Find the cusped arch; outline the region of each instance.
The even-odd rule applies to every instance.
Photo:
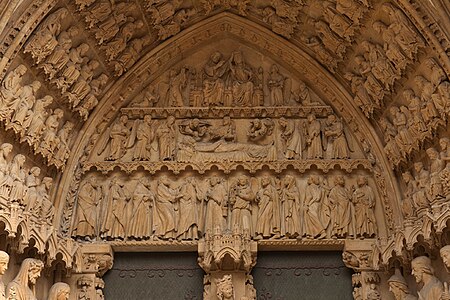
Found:
[[[60,212],[55,220],[58,223],[75,173],[87,146],[92,143],[91,138],[99,135],[98,128],[107,128],[114,118],[118,116],[121,107],[128,103],[153,81],[160,76],[173,65],[203,46],[216,40],[225,37],[232,39],[269,56],[275,61],[284,67],[291,70],[310,86],[318,96],[327,101],[344,120],[360,142],[364,141],[370,145],[377,162],[374,168],[376,175],[381,178],[385,189],[383,202],[386,215],[392,215],[392,218],[387,218],[387,222],[391,222],[388,227],[393,231],[395,219],[398,226],[402,219],[399,207],[400,194],[396,179],[384,152],[382,143],[370,123],[365,117],[354,102],[352,96],[343,82],[330,73],[307,53],[304,49],[282,38],[265,28],[251,21],[230,13],[224,12],[193,25],[155,48],[143,57],[127,72],[114,83],[107,91],[97,107],[90,116],[76,140],[61,181],[61,187],[58,191],[55,204]]]

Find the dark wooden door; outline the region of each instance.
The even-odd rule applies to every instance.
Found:
[[[352,299],[352,287],[351,278],[352,272],[343,265],[341,252],[258,252],[257,265],[253,268],[254,284],[257,290],[258,300],[343,300]]]
[[[203,272],[197,264],[197,253],[116,253],[114,259],[114,267],[104,277],[105,285],[104,294],[106,300],[164,300],[201,300],[203,289]]]

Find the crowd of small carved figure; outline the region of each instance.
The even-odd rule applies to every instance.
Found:
[[[0,92],[0,120],[2,120],[7,130],[12,130],[15,134],[19,136],[21,142],[25,142],[33,149],[35,153],[39,153],[46,158],[49,163],[53,164],[59,168],[63,167],[70,153],[70,149],[68,144],[74,125],[72,122],[63,120],[64,110],[57,108],[53,110],[48,108],[54,100],[52,96],[47,95],[42,98],[37,98],[37,94],[41,86],[40,81],[34,81],[29,84],[23,84],[23,78],[27,71],[27,69],[24,65],[20,65],[8,74],[1,83]]]
[[[428,64],[432,70],[430,82],[421,75],[417,75],[414,80],[421,92],[418,97],[412,89],[407,89],[403,91],[403,98],[407,101],[408,105],[395,106],[391,106],[389,110],[390,118],[384,117],[380,119],[380,126],[384,133],[385,147],[385,152],[393,163],[397,164],[403,159],[408,157],[414,150],[418,150],[424,141],[431,136],[435,135],[438,128],[446,125],[448,116],[450,112],[450,107],[448,99],[450,99],[450,84],[443,70],[438,66],[434,60],[430,59]]]
[[[409,171],[405,171],[402,175],[405,186],[404,197],[402,204],[404,217],[408,219],[424,216],[430,210],[432,206],[436,209],[438,207],[442,207],[450,198],[450,139],[445,137],[440,139],[441,152],[432,147],[426,150],[427,155],[430,161],[428,170],[421,161],[414,163],[414,172]]]
[[[258,177],[239,176],[228,181],[217,176],[213,176],[208,179],[198,179],[191,177],[175,181],[164,175],[153,180],[144,176],[137,179],[125,181],[115,175],[109,181],[101,181],[94,175],[83,180],[78,191],[72,232],[72,236],[80,240],[159,240],[192,240],[226,230],[236,230],[247,234],[254,239],[337,238],[367,238],[374,237],[376,233],[375,213],[376,195],[365,176],[359,176],[352,186],[347,185],[345,176],[339,175],[333,176],[333,184],[329,185],[328,180],[319,175],[310,175],[304,188],[300,190],[298,180],[292,175],[276,178],[266,175]]]
[[[273,161],[279,159],[349,159],[354,151],[354,144],[352,136],[348,133],[341,119],[331,113],[326,119],[318,120],[314,114],[309,114],[306,119],[296,119],[280,118],[276,120],[271,118],[235,119],[226,116],[222,120],[200,119],[186,119],[176,120],[172,115],[163,120],[154,120],[149,114],[140,119],[131,120],[125,115],[120,116],[106,131],[98,142],[97,155],[102,155],[106,161],[176,161],[181,162],[204,161]],[[241,130],[247,128],[245,136],[238,135],[237,126]]]
[[[54,207],[49,195],[53,182],[52,177],[45,177],[40,180],[40,168],[35,166],[28,170],[24,166],[26,158],[23,154],[17,154],[11,160],[11,153],[13,149],[12,145],[8,143],[3,143],[0,147],[0,206],[6,211],[14,204],[18,205],[25,212],[45,223],[52,224],[55,211]]]

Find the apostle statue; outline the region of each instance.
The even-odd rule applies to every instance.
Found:
[[[367,178],[364,176],[360,176],[357,180],[357,186],[353,193],[352,200],[355,210],[355,225],[356,233],[357,237],[371,237],[375,235],[376,222],[375,217],[374,211],[375,203],[375,195],[372,189],[368,184]]]
[[[236,227],[240,229],[249,230],[250,234],[254,233],[252,223],[252,202],[254,201],[255,197],[251,187],[250,181],[248,177],[244,175],[242,175],[234,186],[230,192],[230,202],[232,205],[232,215],[231,228],[236,228]]]
[[[412,260],[411,264],[412,268],[412,274],[415,278],[418,284],[422,284],[422,288],[418,291],[419,299],[427,300],[436,299],[440,299],[441,296],[444,290],[443,284],[439,280],[434,274],[434,270],[431,264],[430,258],[423,256],[419,256]]]
[[[287,175],[282,181],[281,202],[281,234],[288,238],[295,238],[299,235],[300,231],[300,222],[299,213],[300,201],[299,192],[295,178],[291,175]]]
[[[7,285],[6,294],[7,299],[22,300],[37,300],[35,293],[35,287],[36,281],[39,277],[44,265],[42,261],[32,258],[26,258],[22,263],[19,271],[15,278]]]
[[[280,237],[280,230],[281,226],[280,221],[280,212],[278,192],[273,183],[271,178],[266,175],[261,178],[261,182],[260,187],[256,195],[256,201],[259,207],[256,228],[256,233],[257,235],[255,239],[270,238],[276,238]]]
[[[209,231],[212,233],[218,227],[221,232],[224,227],[225,223],[225,218],[227,215],[226,205],[228,201],[228,192],[225,187],[223,180],[216,176],[212,176],[209,180],[209,186],[205,195],[206,209],[204,229],[204,233]]]
[[[174,239],[176,231],[174,205],[175,200],[178,193],[177,189],[173,188],[170,181],[168,177],[164,175],[159,179],[156,192],[155,205],[153,211],[153,227],[155,236],[159,238],[168,239]]]
[[[335,186],[331,190],[328,197],[330,205],[331,213],[331,233],[332,237],[340,238],[344,238],[348,236],[352,236],[354,232],[352,218],[354,214],[354,210],[353,205],[351,201],[351,196],[349,192],[345,186],[345,180],[343,176],[339,175],[334,179]]]

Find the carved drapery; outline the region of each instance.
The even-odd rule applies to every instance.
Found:
[[[438,249],[447,244],[448,160],[447,130],[449,86],[448,32],[430,4],[417,1],[328,1],[324,2],[300,1],[203,1],[196,3],[141,1],[132,3],[78,0],[73,3],[35,0],[29,7],[10,0],[5,11],[14,12],[14,19],[1,34],[2,111],[0,118],[7,134],[1,142],[10,142],[26,156],[24,167],[20,157],[6,159],[7,175],[13,180],[1,194],[8,208],[3,211],[6,233],[23,238],[16,247],[21,253],[30,237],[39,253],[49,253],[48,261],[53,261],[59,251],[68,267],[76,244],[69,236],[86,241],[102,239],[122,249],[132,245],[148,249],[164,248],[170,239],[179,239],[173,244],[180,249],[195,248],[197,238],[204,239],[208,226],[213,233],[217,224],[207,220],[208,201],[215,202],[214,197],[203,197],[213,186],[206,178],[215,175],[224,195],[233,200],[216,206],[224,230],[232,230],[236,223],[263,247],[291,247],[297,249],[343,245],[354,237],[361,237],[373,244],[374,268],[399,274],[390,281],[403,285],[400,269],[408,269],[413,257],[426,255],[436,260]],[[373,270],[356,270],[353,296],[376,300],[387,278],[372,275]],[[239,40],[237,51],[226,51],[225,47],[210,47],[195,64],[178,62],[178,57],[187,57],[218,38]],[[284,219],[289,202],[297,205],[298,222]],[[173,216],[174,230],[159,230],[167,225],[154,210]],[[266,64],[255,64],[248,49],[265,52]],[[246,187],[237,183],[242,174],[247,176],[252,196],[243,201]],[[335,203],[343,213],[328,217],[325,203]],[[145,228],[121,219],[138,217],[148,221]],[[308,139],[318,131],[322,139],[321,151]],[[114,217],[114,211],[129,210],[129,217]],[[167,173],[169,177],[166,190],[158,185]],[[45,203],[30,213],[29,203]],[[272,222],[257,222],[268,215],[276,216]],[[54,177],[55,190],[50,190],[48,176]],[[57,206],[55,222],[51,224],[53,206]],[[279,192],[281,186],[299,197]],[[173,197],[173,202],[162,204],[157,201]],[[326,225],[328,219],[337,221],[337,226]],[[81,217],[79,211],[96,207]],[[339,199],[351,201],[350,205],[341,205]],[[233,135],[233,125],[243,134]],[[64,169],[61,180],[54,175]],[[191,211],[194,218],[181,217]],[[348,218],[346,209],[356,212]],[[108,187],[115,193],[103,194]],[[173,144],[163,142],[172,136]],[[79,289],[87,285],[80,279]],[[222,277],[225,287],[229,279]],[[0,24],[6,24],[3,14]]]

